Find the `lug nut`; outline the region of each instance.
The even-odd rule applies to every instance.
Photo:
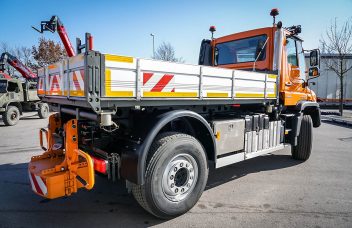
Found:
[[[191,167],[189,171],[192,172],[193,172],[193,169]]]
[[[175,191],[175,193],[178,193],[178,188],[176,188]]]
[[[171,186],[172,189],[174,187],[174,183],[172,183]]]
[[[184,188],[183,189],[182,187],[181,192],[184,192]]]
[[[189,182],[187,185],[188,189],[190,186]]]
[[[174,177],[172,174],[170,177],[171,181]]]
[[[186,163],[186,167],[190,166],[188,165],[190,164]]]
[[[175,167],[174,169],[175,173],[177,171],[177,167]]]
[[[190,176],[190,180],[193,180],[193,176]]]
[[[180,163],[180,167],[183,167],[183,163]]]

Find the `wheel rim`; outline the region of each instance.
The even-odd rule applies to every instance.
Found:
[[[187,154],[179,154],[172,158],[166,167],[163,173],[162,189],[165,196],[170,200],[174,202],[178,202],[184,199],[191,193],[195,186],[197,182],[198,176],[198,166],[196,161],[191,155]]]

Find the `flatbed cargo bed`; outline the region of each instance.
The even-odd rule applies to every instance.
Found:
[[[223,68],[176,63],[154,60],[99,53],[95,51],[89,51],[48,66],[38,70],[38,95],[46,102],[78,107],[90,108],[99,113],[119,107],[154,106],[193,105],[260,103],[277,100],[277,75],[264,73],[240,70],[232,70]]]

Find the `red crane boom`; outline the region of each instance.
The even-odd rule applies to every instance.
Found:
[[[6,52],[5,52],[1,55],[0,60],[0,71],[4,76],[6,78],[11,78],[11,77],[4,73],[1,72],[4,71],[4,67],[5,63],[6,62],[17,70],[22,76],[28,80],[32,80],[37,78],[37,75],[34,73],[26,66],[19,60],[14,56]]]

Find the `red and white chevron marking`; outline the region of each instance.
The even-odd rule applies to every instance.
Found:
[[[57,92],[61,92],[61,86],[60,88],[61,82],[61,77],[58,75],[53,75],[51,76],[50,77],[50,92],[53,93]]]
[[[44,78],[39,78],[38,81],[38,86],[37,90],[38,94],[44,94],[45,93],[44,88]]]
[[[33,191],[41,195],[47,195],[47,187],[45,183],[45,179],[44,179],[29,172],[29,177],[32,188]]]
[[[72,73],[71,84],[71,90],[79,91],[83,91],[84,87],[84,70],[77,70]]]
[[[144,72],[143,75],[143,87],[145,91],[154,92],[175,92],[175,87],[173,86],[174,82],[174,75],[170,74],[154,73],[148,73]]]

